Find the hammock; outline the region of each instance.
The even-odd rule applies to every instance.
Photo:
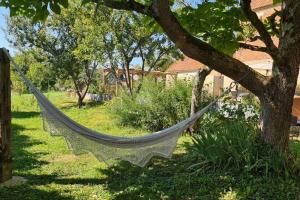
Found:
[[[200,117],[225,94],[229,92],[233,85],[216,99],[192,116],[170,127],[160,131],[143,136],[133,137],[121,137],[113,136],[97,132],[87,128],[79,124],[68,117],[51,103],[32,83],[23,73],[15,62],[6,50],[4,50],[16,70],[31,92],[36,98],[41,110],[41,115],[43,119],[43,128],[53,136],[63,136],[67,142],[68,146],[74,154],[91,153],[99,160],[111,165],[117,159],[125,160],[139,166],[144,167],[153,156],[159,156],[167,158],[171,158],[173,152],[176,146],[178,138],[179,138],[186,128],[190,126]]]

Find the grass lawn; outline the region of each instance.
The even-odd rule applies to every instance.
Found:
[[[207,171],[193,174],[186,168],[197,162],[195,157],[191,155],[185,147],[190,140],[187,136],[181,138],[173,159],[169,160],[155,158],[146,168],[137,167],[125,162],[121,162],[112,167],[108,167],[103,163],[98,161],[91,155],[74,156],[68,149],[63,138],[49,136],[42,128],[42,123],[35,99],[30,95],[13,95],[13,151],[14,175],[22,176],[29,180],[25,185],[12,188],[0,187],[0,199],[4,200],[59,199],[65,200],[78,199],[97,199],[101,200],[110,199],[193,199],[213,200],[218,199],[226,200],[235,199],[279,199],[300,199],[300,180],[296,177],[264,177],[233,171]],[[105,105],[87,106],[80,110],[74,106],[75,99],[70,98],[61,93],[48,93],[48,97],[56,105],[75,120],[88,127],[100,131],[116,135],[122,133],[126,135],[140,134],[146,131],[128,127],[117,126],[116,116],[109,114]],[[295,149],[300,145],[294,144]]]

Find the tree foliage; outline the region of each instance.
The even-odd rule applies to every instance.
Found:
[[[114,70],[123,69],[128,90],[132,93],[132,87],[129,69],[135,67],[135,60],[142,60],[140,68],[147,74],[152,70],[165,69],[168,64],[172,62],[181,55],[172,43],[155,26],[150,30],[143,25],[146,23],[151,24],[154,20],[133,13],[121,11],[114,11],[102,6],[96,6],[92,4],[86,4],[82,5],[78,2],[72,2],[68,9],[61,9],[60,15],[50,14],[49,18],[44,22],[37,22],[29,18],[25,19],[21,17],[14,17],[9,20],[8,32],[11,36],[10,41],[21,50],[25,50],[34,47],[41,49],[48,55],[50,61],[54,66],[54,70],[61,80],[65,80],[69,78],[73,80],[73,86],[79,97],[80,102],[84,97],[95,73],[96,68],[105,66]]]
[[[50,13],[49,9],[55,13],[60,14],[62,9],[68,7],[69,3],[68,0],[41,0],[37,1],[33,0],[28,1],[26,0],[3,0],[0,2],[0,6],[8,7],[10,10],[11,16],[20,15],[25,15],[31,17],[33,17],[34,21],[43,20],[47,18]]]
[[[8,31],[10,35],[10,39],[13,44],[21,50],[33,49],[37,49],[43,53],[51,64],[52,68],[51,69],[59,79],[64,80],[70,79],[72,81],[74,90],[78,96],[78,103],[80,107],[84,98],[90,86],[93,81],[96,69],[102,63],[103,55],[103,49],[101,45],[101,32],[96,31],[102,27],[96,23],[90,10],[94,8],[93,4],[82,7],[78,4],[74,3],[67,9],[63,9],[60,15],[51,15],[45,23],[33,23],[29,18],[15,17],[8,20]],[[76,16],[81,15],[80,19]]]
[[[115,70],[120,68],[124,71],[127,88],[132,95],[133,89],[130,72],[130,68],[140,68],[142,71],[142,76],[147,74],[153,70],[163,70],[172,62],[177,58],[181,56],[181,54],[172,42],[169,41],[167,37],[156,28],[149,29],[145,24],[150,24],[151,22],[148,18],[132,13],[120,11],[115,11],[105,14],[108,28],[106,29],[106,33],[104,33],[105,53],[107,61],[107,66]],[[141,65],[134,66],[137,59],[141,60]],[[103,13],[105,9],[104,7],[97,8]],[[97,16],[101,16],[101,14],[97,14]]]
[[[36,49],[32,49],[32,50],[25,51],[17,54],[14,58],[16,62],[22,71],[32,82],[36,87],[43,91],[49,90],[49,89],[53,88],[56,82],[56,77],[54,73],[51,69],[51,64],[48,62],[46,57],[42,55],[42,53]],[[12,76],[11,74],[12,86],[13,90],[19,93],[23,93],[27,92],[27,88],[17,73],[12,68]]]
[[[202,3],[197,5],[197,7],[186,6],[178,10],[178,17],[183,25],[192,33],[196,36],[202,39],[210,44],[214,47],[230,55],[234,53],[238,47],[239,35],[243,30],[240,24],[244,20],[242,12],[237,1],[235,0],[230,0],[226,1],[205,1]]]

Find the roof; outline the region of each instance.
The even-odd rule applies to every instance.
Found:
[[[273,62],[271,56],[266,53],[244,49],[240,49],[232,56],[235,58],[241,61],[250,66],[254,69],[271,69],[272,65]],[[194,72],[199,70],[200,69],[205,67],[205,65],[193,59],[186,56],[185,55],[184,59],[180,60],[177,61],[170,65],[170,66],[166,71],[166,72],[171,73],[181,73]]]
[[[266,62],[271,63],[269,62],[273,60],[269,54],[262,52],[245,49],[240,48],[239,50],[234,53],[233,57],[247,64],[253,66],[251,65],[266,63]],[[257,46],[260,46],[265,47],[264,43],[262,41],[258,40],[254,42],[245,42],[245,43]],[[279,40],[277,37],[273,37],[272,39],[275,45],[278,46],[279,42]],[[261,69],[260,67],[259,69]]]
[[[240,48],[239,50],[234,53],[233,57],[243,62],[249,62],[254,61],[267,60],[271,59],[270,55],[266,53],[257,51],[254,51],[246,49]],[[265,47],[264,43],[262,41],[258,40],[254,42],[245,42],[245,43],[257,46]],[[278,46],[279,41],[277,38],[274,38],[273,40],[276,46],[277,44]]]
[[[273,5],[273,0],[252,0],[251,5],[252,9],[259,9],[269,6]]]
[[[192,72],[197,71],[202,68],[204,68],[205,65],[193,59],[186,56],[182,59],[178,60],[169,66],[169,68],[165,71],[170,73],[185,72]]]
[[[135,69],[131,68],[130,70],[129,68],[129,74],[136,75],[148,74],[154,76],[164,76],[169,73],[158,71],[153,71],[155,70],[148,72],[147,70]],[[125,73],[125,70],[121,69],[117,69],[116,72],[118,75],[119,76]],[[113,71],[112,70],[111,68],[106,68],[102,70],[107,74]]]

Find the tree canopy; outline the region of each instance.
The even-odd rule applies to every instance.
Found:
[[[93,19],[93,14],[89,12],[93,5],[88,5],[82,7],[75,3],[72,3],[68,9],[63,9],[60,15],[51,15],[45,23],[40,23],[33,24],[30,18],[16,17],[8,19],[8,29],[10,40],[18,49],[24,52],[29,50],[41,52],[37,57],[41,57],[42,54],[50,64],[51,70],[57,78],[64,81],[67,80],[72,80],[74,90],[78,96],[78,103],[80,107],[84,98],[90,86],[94,79],[95,72],[98,66],[103,63],[103,49],[101,45],[102,41],[101,32],[95,30],[101,29],[101,25],[98,25]],[[31,72],[33,66],[29,66]],[[80,19],[76,16],[81,15]]]
[[[78,1],[74,1],[66,8],[61,9],[60,15],[51,14],[46,21],[35,21],[31,18],[18,16],[13,16],[7,20],[8,24],[7,33],[10,42],[21,51],[27,51],[30,49],[40,51],[42,55],[46,56],[51,65],[52,70],[59,80],[63,81],[70,80],[78,97],[78,103],[80,105],[92,83],[98,80],[101,77],[95,77],[99,68],[108,67],[115,71],[119,69],[123,69],[125,73],[125,78],[128,90],[132,93],[131,75],[129,73],[129,69],[133,67],[133,63],[134,59],[142,59],[140,67],[146,76],[152,70],[162,69],[181,55],[175,46],[168,40],[166,36],[157,30],[157,28],[147,29],[142,23],[151,23],[150,20],[142,16],[128,12],[112,10],[106,7],[86,3],[82,6]]]

